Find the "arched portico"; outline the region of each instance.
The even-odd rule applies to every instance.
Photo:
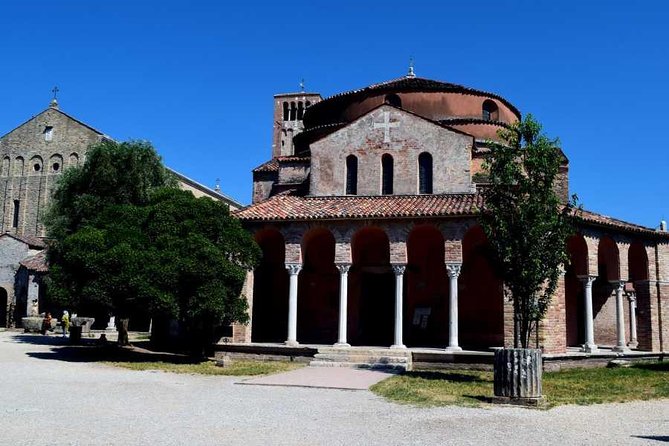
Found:
[[[570,262],[565,271],[565,312],[566,334],[566,347],[582,347],[586,342],[585,299],[583,282],[583,278],[588,276],[588,249],[587,244],[582,235],[576,234],[569,238],[567,242],[567,248],[570,258]]]
[[[630,282],[626,288],[627,306],[629,316],[627,321],[630,335],[628,345],[632,348],[638,348],[642,350],[652,350],[652,328],[651,287],[649,279],[649,263],[646,248],[640,241],[631,242],[628,252],[628,264],[629,278]]]
[[[595,338],[598,345],[616,346],[618,336],[616,298],[617,289],[621,287],[622,281],[620,273],[620,256],[617,244],[611,237],[604,235],[599,240],[597,251],[597,278],[593,284],[593,307],[594,329]]]

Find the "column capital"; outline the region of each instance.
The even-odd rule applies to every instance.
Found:
[[[298,275],[302,268],[302,266],[300,263],[286,263],[285,266],[289,273],[289,274],[294,275]]]
[[[451,278],[457,278],[460,274],[462,266],[462,264],[458,263],[446,263],[446,267],[448,275]]]
[[[397,277],[398,276],[403,275],[406,269],[406,264],[391,264],[393,271]]]
[[[626,296],[630,302],[634,302],[637,300],[636,293],[637,292],[631,291],[625,293]]]
[[[341,275],[342,274],[348,274],[349,271],[351,267],[351,264],[349,263],[338,263],[335,265]]]
[[[591,286],[593,282],[597,279],[598,275],[579,275],[578,278],[579,279],[587,286]]]
[[[610,280],[609,283],[611,285],[617,290],[624,290],[624,288],[626,281],[624,280]]]

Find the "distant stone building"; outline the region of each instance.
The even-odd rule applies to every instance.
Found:
[[[39,302],[39,285],[42,275],[46,273],[44,262],[44,243],[41,239],[46,235],[42,219],[60,175],[68,168],[82,164],[85,160],[89,145],[112,138],[60,110],[55,98],[48,108],[0,138],[0,252],[0,327],[20,323],[20,318],[43,309],[32,305],[33,300]],[[213,190],[175,171],[171,171],[177,178],[182,189],[191,191],[196,197],[205,196],[225,202],[232,211],[241,207],[239,203],[217,190]]]
[[[372,346],[483,350],[513,344],[513,306],[503,297],[503,285],[490,260],[488,241],[477,220],[487,179],[482,167],[489,140],[498,139],[497,132],[522,118],[520,112],[507,100],[498,95],[463,86],[416,77],[411,71],[407,76],[323,99],[317,94],[294,93],[275,96],[272,159],[253,170],[253,204],[236,213],[263,249],[262,262],[248,278],[246,292],[251,310],[251,324],[233,327],[234,342]],[[568,242],[571,259],[539,333],[539,343],[546,352],[563,354],[570,346],[592,352],[603,346],[622,351],[632,348],[657,352],[669,349],[669,234],[584,210],[575,217],[579,230]],[[569,194],[568,161],[565,156],[557,191],[564,201]],[[291,112],[294,104],[309,100],[303,114]]]

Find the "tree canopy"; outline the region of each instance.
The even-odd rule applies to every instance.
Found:
[[[515,318],[515,346],[527,348],[532,334],[538,327],[539,322],[544,318],[551,299],[556,290],[561,272],[569,260],[566,248],[567,238],[574,232],[570,216],[572,207],[576,205],[575,195],[568,203],[561,203],[555,189],[560,166],[564,159],[557,139],[551,139],[544,134],[540,125],[530,114],[525,119],[500,132],[503,143],[490,141],[491,150],[486,165],[491,185],[486,193],[483,226],[496,256],[507,291],[513,302]]]
[[[147,142],[118,143],[107,141],[90,148],[84,165],[65,172],[57,188],[46,222],[51,241],[48,258],[50,269],[47,290],[53,300],[76,310],[103,309],[123,320],[139,311],[180,321],[185,329],[203,342],[201,333],[218,325],[246,321],[246,301],[240,294],[246,271],[253,266],[258,255],[258,249],[250,236],[230,214],[226,204],[206,198],[196,198],[189,192],[178,189],[175,179],[165,170],[156,152]]]

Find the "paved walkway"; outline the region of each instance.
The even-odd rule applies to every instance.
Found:
[[[15,445],[195,445],[466,445],[661,445],[669,440],[669,400],[581,407],[567,406],[545,411],[510,408],[471,409],[458,407],[422,408],[392,404],[369,392],[313,388],[237,385],[239,378],[180,375],[158,372],[140,372],[111,367],[92,362],[78,362],[59,353],[61,339],[46,339],[53,345],[44,345],[44,337],[0,332],[0,444]]]
[[[378,371],[353,369],[344,367],[305,367],[300,369],[283,373],[242,380],[237,384],[252,385],[281,386],[294,387],[321,388],[349,390],[367,390],[371,386],[382,380],[392,376],[392,374]]]

